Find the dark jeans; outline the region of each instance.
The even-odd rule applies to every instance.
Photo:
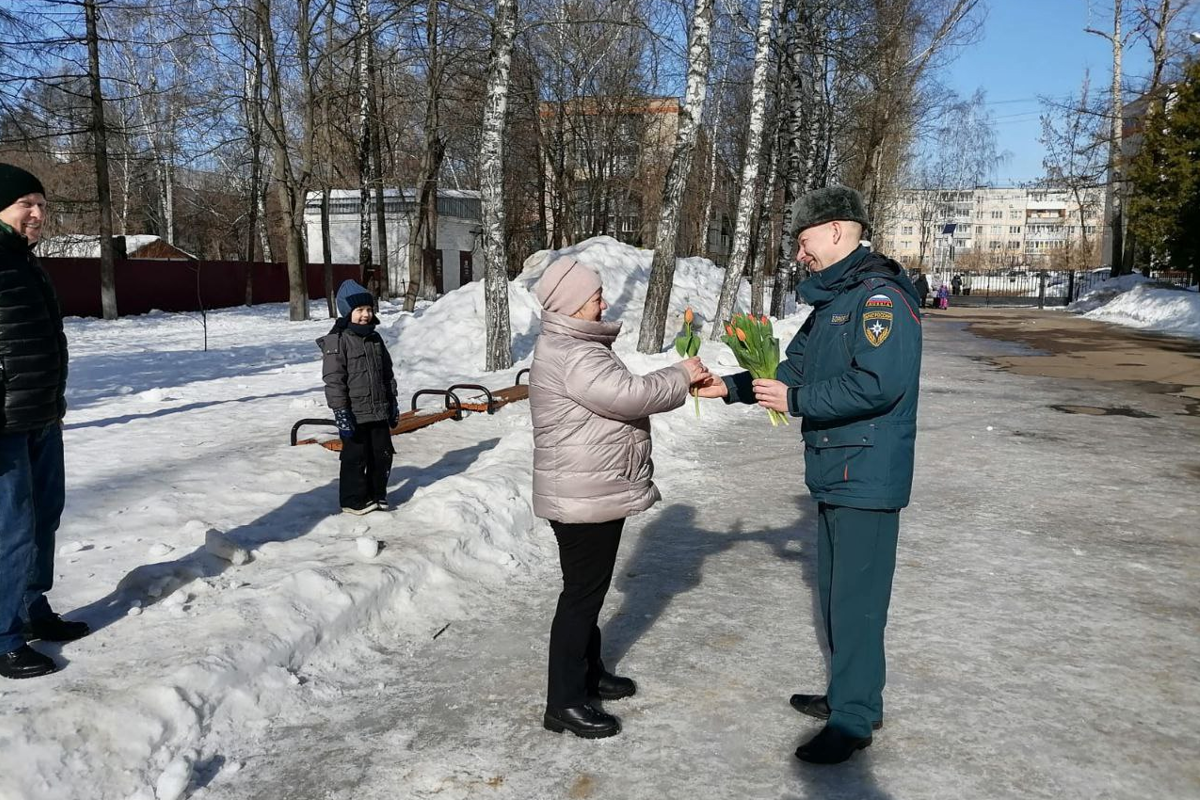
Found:
[[[385,421],[358,424],[352,437],[342,440],[339,487],[339,500],[342,507],[360,509],[370,502],[385,499],[394,451],[391,440],[390,429]]]
[[[65,486],[62,430],[57,423],[38,431],[0,435],[0,653],[11,652],[25,643],[21,633],[22,623],[51,616],[52,612],[44,594],[52,588],[54,573],[55,537],[65,502]]]
[[[625,519],[599,523],[550,523],[558,542],[563,583],[550,633],[547,706],[551,708],[569,708],[588,703],[588,677],[597,678],[605,671],[601,656],[601,636],[597,620],[612,579],[616,556]]]
[[[831,650],[830,680],[827,692],[831,713],[829,725],[855,736],[870,736],[872,723],[883,719],[882,693],[886,679],[884,637],[895,565],[899,520],[899,511],[867,510],[821,504],[819,508],[818,533],[818,586],[826,636]]]

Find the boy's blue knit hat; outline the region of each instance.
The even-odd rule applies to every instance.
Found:
[[[340,286],[336,295],[336,306],[340,316],[348,317],[354,309],[363,306],[375,307],[375,298],[369,291],[355,280],[346,280]]]

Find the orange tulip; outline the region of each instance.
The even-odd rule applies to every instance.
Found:
[[[764,314],[761,319],[762,324],[766,325],[769,324],[769,318]]]
[[[690,325],[694,319],[694,313],[690,306],[685,309],[684,315],[684,319],[685,323]]]
[[[736,332],[737,337],[742,343],[746,342],[746,334],[744,330],[738,329]]]
[[[733,325],[726,323],[725,327],[727,334],[731,336],[734,335],[734,330],[732,326]]]

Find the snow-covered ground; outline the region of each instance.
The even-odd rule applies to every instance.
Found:
[[[1069,306],[1068,310],[1096,320],[1162,333],[1200,338],[1200,294],[1194,289],[1169,288],[1146,279],[1139,275],[1127,275],[1107,281]]]
[[[66,322],[72,357],[65,431],[69,488],[51,599],[57,611],[90,622],[96,633],[77,644],[44,647],[68,666],[55,676],[24,683],[0,682],[0,798],[178,798],[213,768],[203,747],[214,727],[262,719],[274,697],[299,683],[296,673],[318,649],[327,649],[348,631],[376,628],[416,632],[453,614],[463,588],[505,584],[513,575],[552,556],[529,509],[531,433],[523,406],[442,424],[399,439],[390,492],[397,511],[358,518],[337,514],[336,456],[318,447],[288,448],[289,425],[301,417],[329,417],[321,390],[317,338],[330,328],[328,319],[288,323],[284,305],[209,313],[207,353],[199,315],[157,313],[110,322],[76,319]],[[473,283],[410,315],[384,304],[383,331],[396,358],[402,399],[421,387],[444,387],[462,381],[507,386],[530,355],[539,325],[530,289],[548,254],[532,257],[530,275],[513,282],[510,300],[516,367],[501,376],[483,373],[483,286]],[[608,300],[623,320],[642,304],[651,254],[600,238],[574,247],[602,268]],[[672,326],[690,302],[703,323],[713,316],[719,272],[706,260],[680,261],[672,303]],[[674,353],[651,357],[632,353],[638,325],[628,323],[618,346],[635,369],[648,370],[674,361]],[[383,551],[373,560],[362,556],[357,539],[382,541]],[[312,303],[313,317],[324,317],[324,303]],[[781,323],[784,337],[799,323]]]
[[[1200,704],[1196,537],[1197,497],[1179,461],[1200,445],[1193,419],[1066,416],[1047,405],[1097,403],[1092,387],[996,373],[976,359],[990,350],[944,320],[929,326],[915,503],[906,514],[892,623],[888,721],[876,745],[846,768],[813,772],[795,764],[790,751],[813,726],[786,707],[791,691],[820,688],[823,664],[812,621],[812,508],[803,489],[797,425],[775,431],[758,409],[709,403],[654,418],[656,461],[666,502],[631,522],[605,624],[613,661],[642,681],[639,697],[612,706],[627,722],[622,737],[590,743],[540,730],[545,638],[558,578],[553,536],[530,512],[531,434],[523,404],[400,437],[390,492],[396,511],[353,519],[336,513],[336,457],[322,448],[286,446],[292,420],[325,416],[315,341],[329,322],[288,323],[283,306],[211,313],[207,354],[195,316],[157,314],[111,322],[70,320],[72,367],[67,421],[68,504],[61,532],[54,607],[97,628],[87,639],[52,649],[68,666],[54,677],[0,684],[0,799],[243,800],[247,798],[870,797],[1200,797],[1195,720]],[[483,374],[482,286],[470,285],[411,315],[386,306],[383,317],[404,393],[463,380],[505,386],[530,355],[538,323],[528,288],[551,254],[534,255],[510,292],[517,367],[502,376]],[[602,269],[611,318],[626,322],[616,348],[635,371],[654,369],[676,358],[633,353],[650,255],[606,239],[579,244]],[[705,262],[687,259],[677,271],[670,326],[690,301],[707,331],[721,274]],[[204,548],[211,529],[252,556],[237,566]],[[722,346],[705,342],[701,356],[733,368]],[[804,318],[800,312],[776,325],[785,341]],[[360,538],[384,543],[373,559],[360,553]]]

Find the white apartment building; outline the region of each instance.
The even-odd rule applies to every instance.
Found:
[[[481,196],[478,191],[439,189],[438,196],[437,252],[433,255],[437,294],[448,292],[482,277],[483,261],[480,239],[481,229]],[[408,247],[411,221],[417,212],[416,190],[387,189],[384,202],[390,286],[402,286],[408,279]],[[330,238],[332,261],[336,263],[355,263],[359,260],[360,222],[360,195],[358,189],[342,190],[330,191]],[[305,219],[309,260],[318,263],[324,250],[320,212],[322,192],[310,192],[306,198]],[[379,237],[373,225],[373,250],[378,253]],[[373,223],[376,217],[373,196],[368,209]]]
[[[873,233],[880,250],[911,268],[919,266],[934,272],[950,270],[963,257],[972,269],[1023,268],[1036,269],[1048,266],[1055,251],[1082,244],[1085,236],[1093,248],[1103,232],[1104,189],[1089,189],[1079,204],[1069,192],[1036,188],[978,188],[971,190],[907,190],[902,192],[883,228]],[[1079,205],[1084,207],[1082,222]]]

